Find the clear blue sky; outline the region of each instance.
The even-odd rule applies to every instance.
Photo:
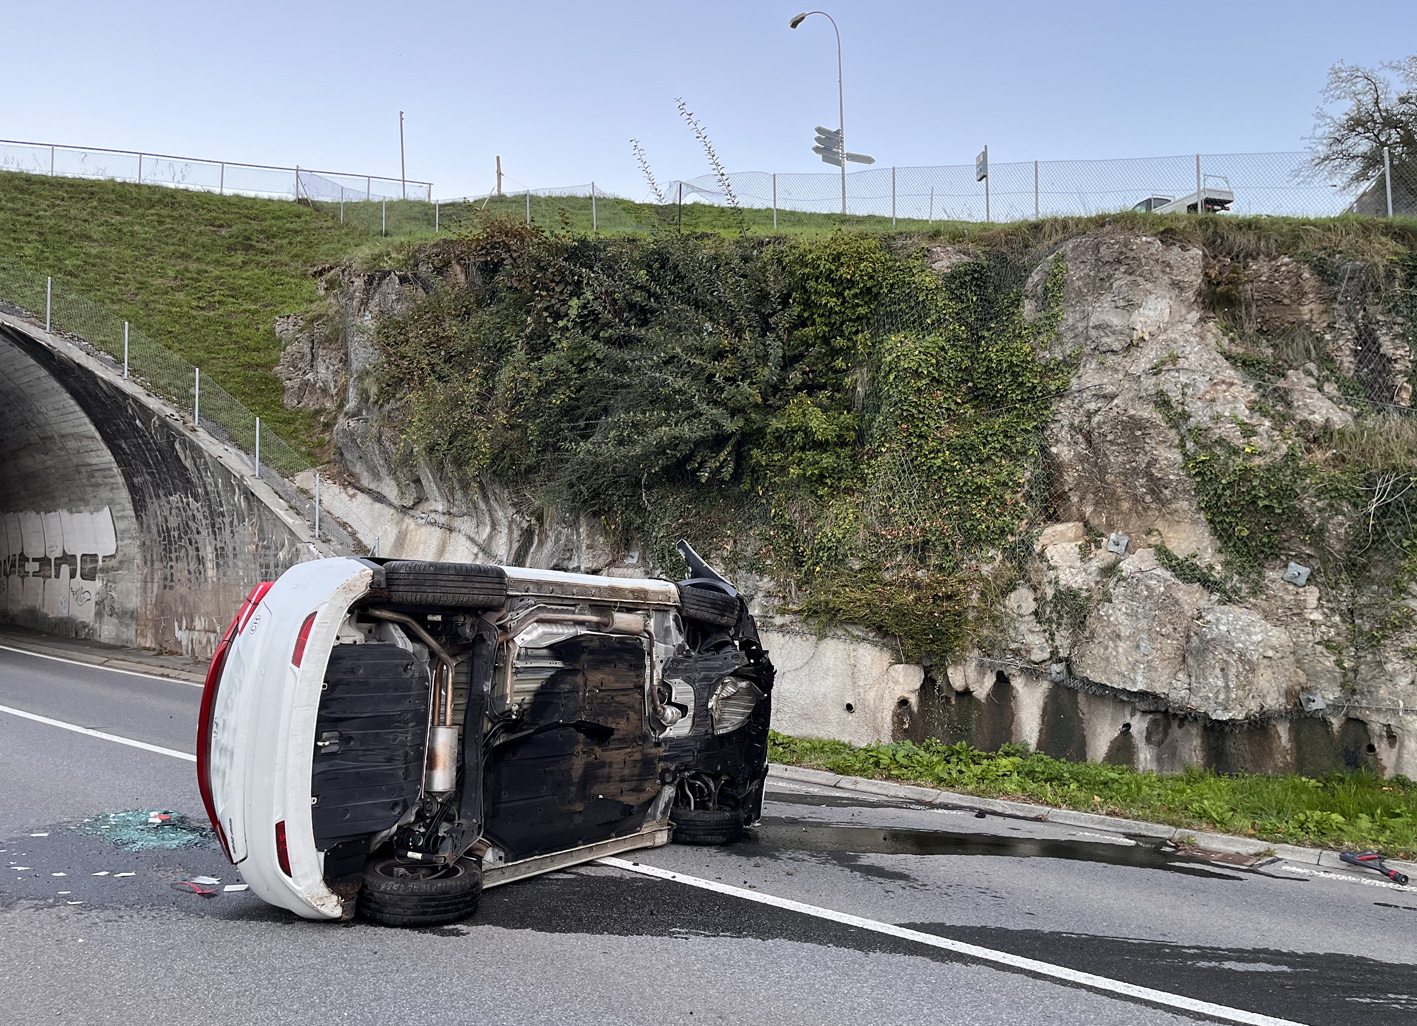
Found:
[[[810,151],[812,127],[837,123],[835,43],[828,21],[814,17],[794,32],[786,24],[799,7],[770,0],[699,2],[363,2],[131,3],[10,0],[2,13],[7,39],[0,103],[0,136],[398,176],[397,110],[407,111],[408,177],[432,180],[439,197],[487,191],[499,153],[512,188],[588,183],[639,198],[646,192],[627,141],[638,136],[659,179],[694,177],[708,168],[674,108],[682,95],[703,121],[729,170],[826,171]],[[1100,1],[972,3],[830,0],[844,39],[848,147],[895,165],[968,163],[986,141],[994,161],[1301,150],[1329,65],[1340,59],[1369,64],[1417,53],[1417,1],[1384,0],[1157,3]]]

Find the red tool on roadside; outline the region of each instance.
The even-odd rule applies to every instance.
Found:
[[[1382,856],[1372,849],[1356,854],[1348,852],[1340,852],[1340,860],[1347,864],[1373,869],[1398,884],[1405,885],[1409,883],[1409,877],[1405,874],[1387,866]]]

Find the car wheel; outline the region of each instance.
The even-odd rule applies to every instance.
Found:
[[[675,843],[700,846],[724,845],[733,843],[741,839],[744,831],[744,820],[742,811],[737,809],[700,809],[676,808],[671,811],[670,820],[674,828],[673,839]]]
[[[499,607],[505,603],[507,594],[505,573],[499,567],[412,560],[394,560],[382,565],[390,604],[405,606],[479,609]]]
[[[482,870],[476,862],[464,859],[450,866],[410,863],[393,858],[371,859],[366,868],[358,910],[368,919],[381,925],[401,927],[430,927],[459,921],[472,915],[478,907],[482,886]]]
[[[717,590],[701,587],[680,585],[679,589],[681,613],[685,619],[708,625],[729,628],[737,624],[741,600]]]

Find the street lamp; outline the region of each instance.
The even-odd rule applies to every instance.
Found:
[[[841,165],[842,214],[847,215],[847,196],[845,159],[844,120],[844,93],[842,75],[842,60],[840,32],[833,18],[824,11],[801,12],[790,20],[790,28],[795,30],[805,19],[814,14],[821,15],[828,18],[836,32],[838,56],[839,112],[839,128],[841,153],[843,157]]]

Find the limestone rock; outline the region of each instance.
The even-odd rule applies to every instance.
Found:
[[[1333,322],[1334,293],[1307,264],[1285,255],[1274,258],[1258,258],[1245,271],[1245,297],[1252,326],[1261,332],[1299,325],[1306,325],[1322,332]]]
[[[941,245],[932,245],[927,248],[926,255],[927,266],[931,271],[943,274],[960,264],[969,262],[978,258],[978,254],[973,249]]]
[[[1118,688],[1166,697],[1189,688],[1186,654],[1193,620],[1198,612],[1213,601],[1202,586],[1180,582],[1175,576],[1155,564],[1151,550],[1146,549],[1123,561],[1121,578],[1112,584],[1110,600],[1100,605],[1089,618],[1086,637],[1075,647],[1071,661],[1075,674]]]
[[[1335,430],[1349,426],[1353,421],[1352,415],[1335,405],[1317,389],[1315,380],[1300,371],[1292,370],[1285,375],[1281,386],[1295,416],[1301,423],[1315,430]]]
[[[1285,631],[1266,622],[1256,611],[1242,607],[1226,605],[1206,609],[1194,624],[1185,646],[1186,684],[1173,690],[1169,697],[1174,707],[1203,711],[1216,720],[1238,720],[1283,708],[1297,695],[1305,680],[1294,662],[1292,641]]]

